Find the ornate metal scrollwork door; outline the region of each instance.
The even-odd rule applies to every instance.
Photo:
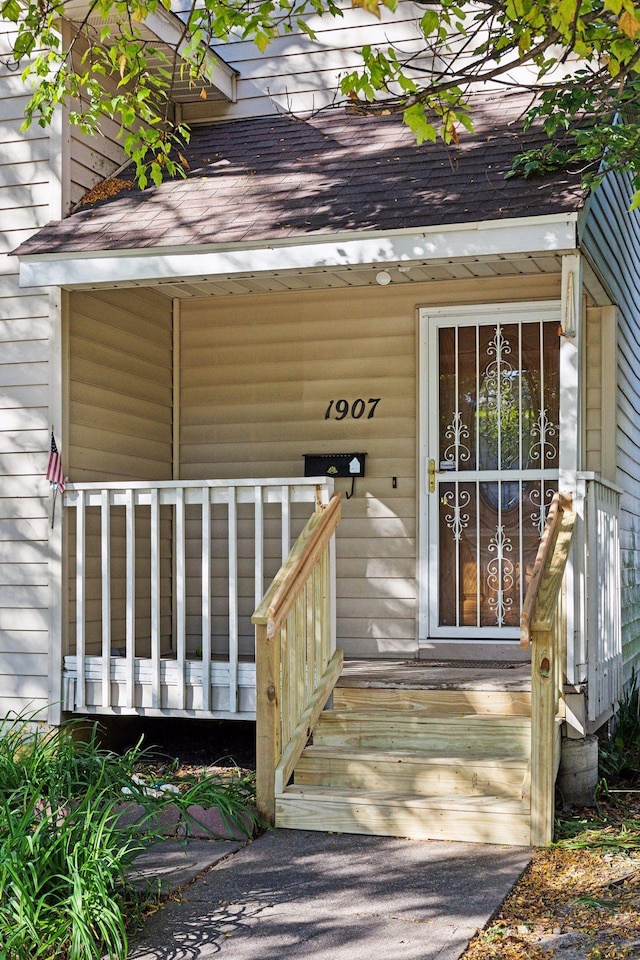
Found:
[[[492,317],[485,311],[476,319],[431,317],[430,330],[428,475],[430,548],[428,577],[432,580],[429,617],[430,636],[507,638],[517,635],[521,606],[553,491],[557,488],[559,457],[559,329],[548,308],[537,314],[530,304],[522,316],[497,310]]]

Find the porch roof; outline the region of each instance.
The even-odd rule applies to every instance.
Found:
[[[587,199],[577,171],[563,171],[532,179],[503,179],[517,153],[547,141],[542,130],[523,131],[521,117],[529,101],[519,97],[492,94],[479,98],[474,108],[475,132],[462,134],[459,148],[446,148],[441,142],[418,145],[399,117],[365,117],[332,110],[307,121],[281,115],[196,127],[184,152],[189,167],[186,179],[175,179],[142,191],[133,184],[131,171],[89,195],[83,208],[61,221],[49,223],[14,251],[23,259],[53,259],[117,255],[207,251],[251,245],[313,243],[334,238],[413,233],[446,225],[464,225],[576,214]]]

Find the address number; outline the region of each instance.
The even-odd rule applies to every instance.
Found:
[[[366,402],[363,398],[358,398],[351,403],[345,399],[331,400],[327,408],[324,419],[328,419],[332,418],[339,421],[344,419],[349,416],[353,419],[361,419],[366,414],[366,419],[372,419],[374,415],[381,398],[369,398]]]

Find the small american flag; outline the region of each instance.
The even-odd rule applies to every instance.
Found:
[[[61,458],[58,450],[56,444],[53,431],[51,431],[51,439],[50,452],[46,474],[46,478],[50,481],[50,483],[55,490],[63,493],[65,489],[64,477]]]

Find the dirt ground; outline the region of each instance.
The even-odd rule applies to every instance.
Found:
[[[603,797],[597,808],[560,812],[557,845],[536,852],[532,863],[492,921],[473,940],[461,960],[628,960],[640,958],[640,788]]]

